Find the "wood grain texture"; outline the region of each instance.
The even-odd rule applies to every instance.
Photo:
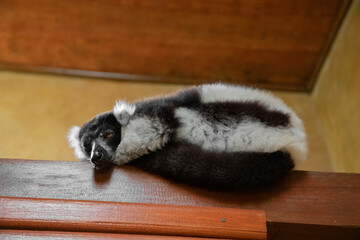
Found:
[[[96,240],[115,240],[113,239],[122,240],[177,240],[220,240],[216,238],[202,238],[190,237],[170,236],[148,235],[126,234],[105,233],[83,232],[48,231],[21,230],[7,229],[0,229],[0,239],[5,240],[42,240],[42,239],[49,240]]]
[[[262,1],[240,0],[200,0],[196,1],[186,0],[169,1],[163,0],[149,1],[145,0],[135,1],[98,0],[89,2],[85,0],[73,1],[55,1],[35,0],[30,2],[18,0],[0,1],[0,63],[3,68],[53,72],[134,80],[185,83],[193,84],[218,81],[237,82],[280,89],[303,90],[311,88],[311,80],[316,74],[335,32],[351,0],[291,0]]]
[[[289,233],[296,233],[308,239],[318,236],[318,239],[337,239],[333,232],[335,228],[338,234],[354,239],[354,235],[360,236],[360,174],[327,173],[295,171],[290,174],[286,180],[270,188],[242,192],[232,191],[216,191],[197,188],[169,181],[130,166],[121,167],[102,174],[94,173],[89,163],[81,162],[27,161],[26,160],[0,159],[0,196],[40,198],[49,198],[83,200],[143,203],[222,207],[246,209],[265,210],[268,229],[269,239],[286,239],[281,237]]]
[[[245,239],[266,239],[266,228],[265,213],[262,211],[209,207],[183,206],[169,205],[90,201],[28,198],[0,197],[0,204],[1,208],[0,217],[0,228],[7,229],[29,229],[36,230],[101,232],[165,235],[180,236],[207,237]]]

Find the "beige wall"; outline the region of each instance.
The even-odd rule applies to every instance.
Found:
[[[73,155],[67,144],[66,137],[67,132],[72,125],[80,125],[95,115],[105,111],[111,110],[116,101],[120,98],[125,98],[130,101],[144,97],[177,90],[182,86],[142,84],[122,82],[50,75],[42,74],[20,73],[0,71],[0,157],[15,158],[57,160],[75,160]]]
[[[316,86],[312,94],[312,98],[314,102],[321,121],[323,125],[325,138],[334,167],[335,171],[360,172],[360,72],[360,0],[354,0],[352,5],[345,19],[318,78]]]
[[[117,99],[122,98],[131,101],[160,94],[168,94],[178,90],[184,86],[178,85],[134,83],[115,81],[37,74],[9,72],[2,71],[0,75],[0,157],[53,160],[75,160],[73,153],[67,144],[66,137],[67,132],[72,125],[80,125],[95,115],[111,109]],[[275,94],[284,99],[299,115],[304,121],[308,134],[310,152],[308,161],[299,166],[298,169],[320,171],[331,171],[332,169],[320,124],[317,120],[316,112],[309,95],[305,93],[275,92]]]

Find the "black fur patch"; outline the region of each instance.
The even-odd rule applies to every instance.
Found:
[[[196,89],[187,89],[189,90],[182,91],[173,96],[168,97],[164,98],[160,98],[152,99],[135,103],[136,107],[136,112],[135,110],[134,116],[147,116],[151,118],[155,117],[160,118],[161,122],[167,125],[171,129],[176,129],[179,125],[178,120],[174,116],[175,108],[180,107],[189,107],[200,104],[200,95]]]
[[[144,156],[130,163],[148,171],[163,176],[163,177],[197,186],[209,188],[236,189],[242,189],[266,186],[282,179],[294,166],[293,162],[289,154],[284,152],[279,151],[271,153],[249,152],[222,153],[206,151],[197,146],[184,142],[179,143],[173,143],[169,145],[163,150]]]
[[[245,119],[249,117],[257,120],[261,122],[270,127],[285,127],[289,125],[289,115],[281,112],[280,111],[270,110],[266,108],[259,103],[254,101],[249,102],[222,102],[206,103],[199,105],[194,106],[193,109],[201,112],[208,121],[214,121],[218,122],[225,123],[229,122],[229,124],[233,123],[234,119],[239,123]]]

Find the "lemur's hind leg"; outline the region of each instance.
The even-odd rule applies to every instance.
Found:
[[[294,165],[289,153],[278,151],[270,153],[252,152],[236,152],[232,153],[208,151],[204,150],[197,146],[186,142],[179,143],[171,143],[164,149],[152,154],[146,155],[133,162],[133,164],[142,168],[147,171],[155,173],[167,178],[188,183],[194,185],[211,188],[234,188],[238,189],[264,186],[279,180],[287,174],[294,166]]]

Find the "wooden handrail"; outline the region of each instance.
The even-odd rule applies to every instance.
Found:
[[[0,229],[0,239],[6,239],[29,240],[46,240],[50,239],[73,240],[95,240],[93,239],[100,240],[221,240],[216,238],[205,238],[173,236],[146,235],[130,234],[105,233],[83,232],[76,232],[54,231],[42,231],[26,230]]]
[[[35,161],[8,159],[0,159],[0,196],[9,197],[59,199],[123,202],[201,206],[262,210],[266,212],[268,239],[297,239],[357,239],[360,234],[360,174],[330,173],[294,171],[283,181],[271,187],[249,191],[220,191],[203,189],[173,182],[142,171],[132,166],[127,166],[116,168],[111,171],[99,174],[94,172],[89,164],[84,162]]]
[[[0,228],[7,229],[26,229],[54,231],[92,232],[113,233],[122,233],[175,236],[204,237],[210,237],[240,239],[266,239],[266,228],[265,215],[263,211],[226,208],[187,206],[155,204],[107,202],[78,200],[65,200],[32,198],[0,197],[0,204],[1,208],[0,217]]]

